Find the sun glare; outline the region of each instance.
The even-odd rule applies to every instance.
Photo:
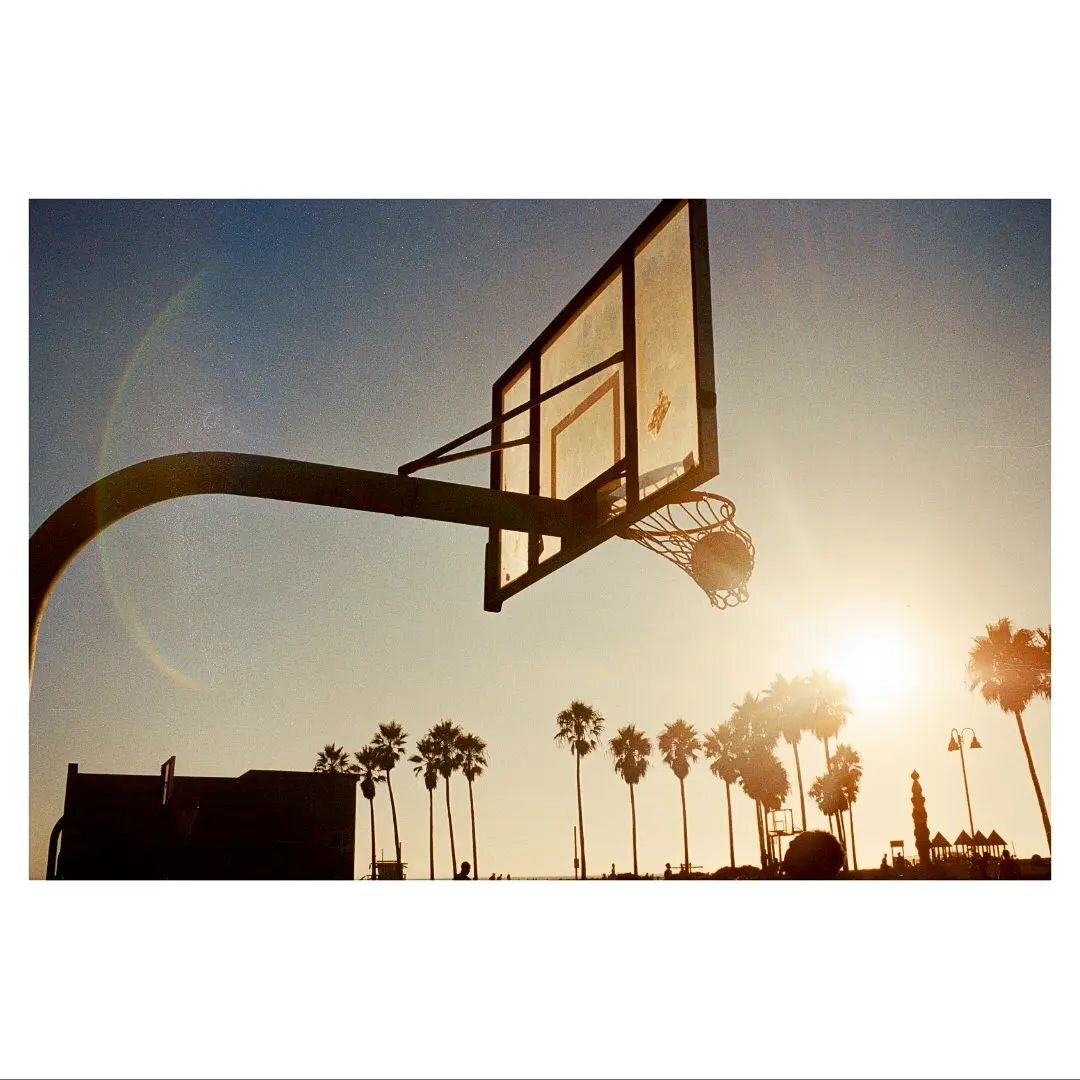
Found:
[[[863,633],[849,639],[841,648],[835,666],[835,675],[848,685],[853,697],[864,702],[894,699],[903,693],[909,685],[913,674],[911,652],[905,642],[896,635],[881,633]]]

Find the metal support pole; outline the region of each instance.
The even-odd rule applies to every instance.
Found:
[[[960,758],[962,766],[962,771],[967,809],[969,816],[970,835],[974,838],[975,833],[971,807],[968,782],[966,772],[966,766],[964,756],[964,748],[962,738],[959,745]]]
[[[972,738],[972,748],[978,749],[979,745],[972,729],[966,727],[958,732],[954,727],[950,733],[950,737],[956,744],[955,748],[959,750],[962,769],[966,805],[969,817],[969,824],[970,834],[973,840],[975,833],[972,814],[964,751],[964,734],[970,731]],[[950,744],[949,750],[955,749]]]
[[[545,497],[499,491],[451,483],[259,455],[224,452],[192,452],[150,459],[101,478],[64,503],[31,536],[29,546],[29,672],[32,681],[38,631],[50,594],[69,563],[82,548],[115,521],[156,503],[197,494],[226,494],[278,500],[566,537],[574,533],[574,510],[568,503]]]

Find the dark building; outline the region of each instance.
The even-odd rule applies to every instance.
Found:
[[[236,778],[175,776],[172,757],[158,775],[80,774],[77,763],[69,765],[64,810],[50,840],[47,876],[73,879],[353,879],[356,777],[308,772],[251,770]]]

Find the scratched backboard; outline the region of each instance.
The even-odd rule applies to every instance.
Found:
[[[706,207],[703,199],[661,202],[493,386],[493,444],[518,443],[492,454],[491,487],[572,501],[582,509],[580,532],[569,538],[491,530],[485,572],[485,609],[497,612],[506,599],[621,531],[678,495],[696,488],[718,474],[718,461]],[[532,406],[504,420],[508,413],[531,402]]]

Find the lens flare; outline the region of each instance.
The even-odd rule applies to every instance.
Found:
[[[105,425],[99,457],[97,474],[99,478],[123,466],[111,459],[115,432],[129,386],[157,345],[166,339],[177,318],[186,311],[199,292],[210,266],[206,266],[193,276],[173,295],[156,316],[134,349],[118,382]],[[122,569],[111,555],[110,532],[102,532],[97,546],[104,579],[115,609],[130,639],[157,670],[175,683],[187,689],[201,690],[206,688],[202,682],[181,670],[167,660],[152,639],[138,611],[138,602]]]

